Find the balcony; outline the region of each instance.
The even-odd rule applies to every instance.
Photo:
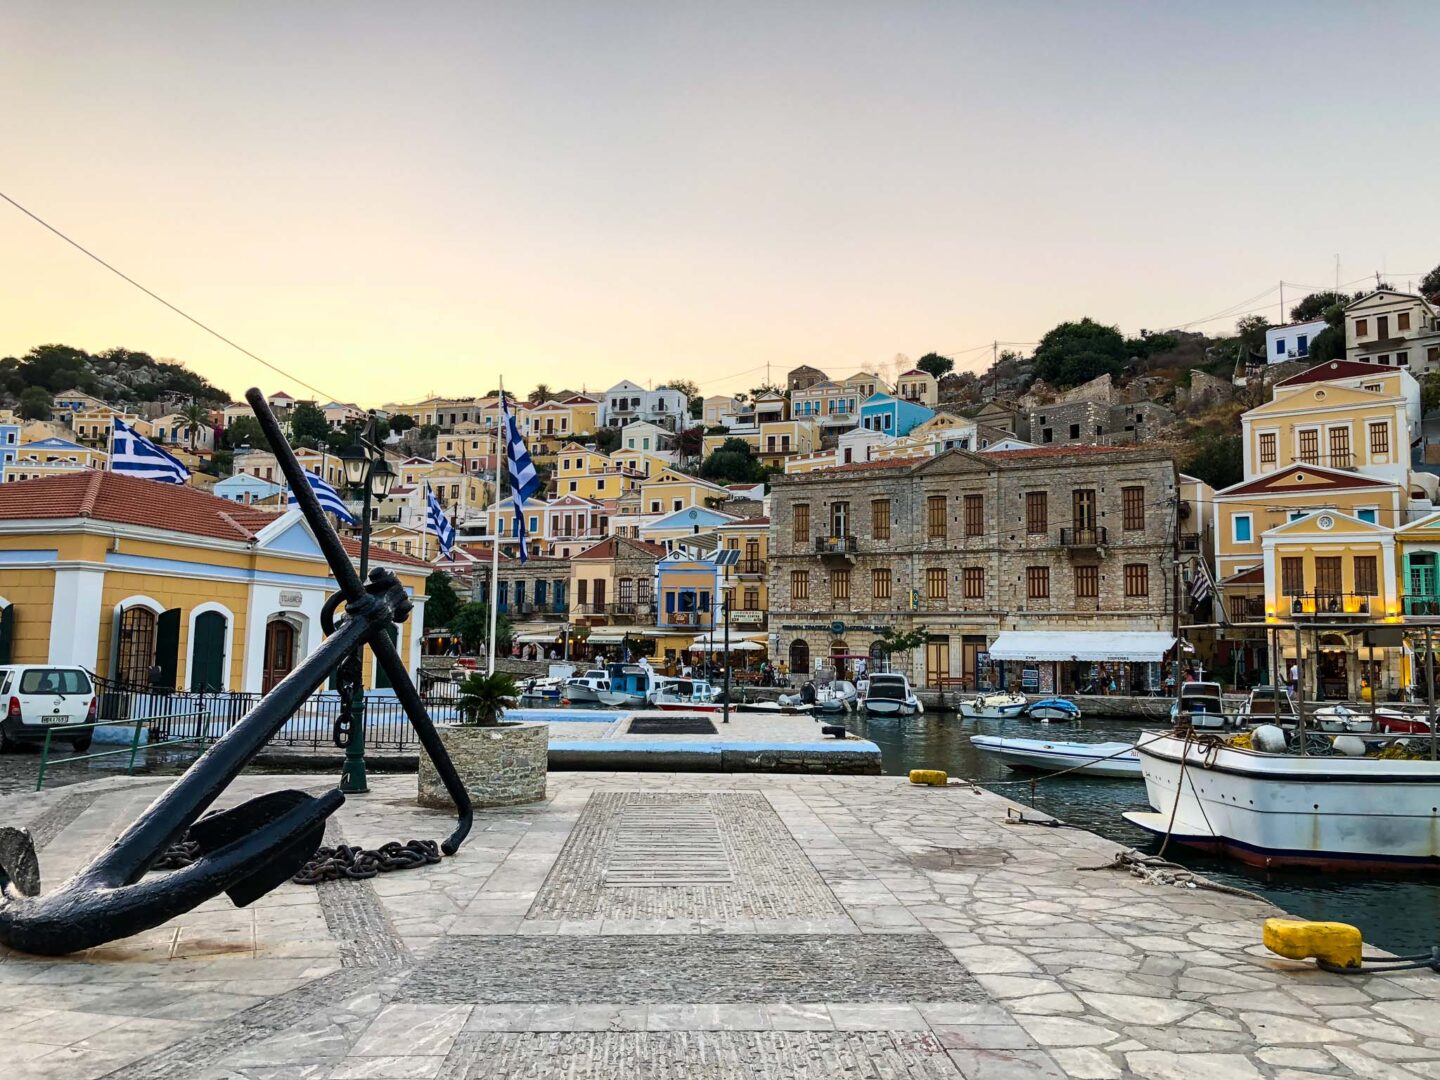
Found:
[[[1103,527],[1068,527],[1060,529],[1060,546],[1071,549],[1091,549],[1103,546],[1107,541],[1107,529]]]
[[[1179,537],[1179,550],[1181,554],[1198,555],[1201,551],[1201,537],[1199,533],[1181,533]]]
[[[1281,597],[1278,614],[1282,616],[1331,618],[1348,616],[1367,617],[1371,614],[1372,604],[1379,610],[1378,596],[1317,590],[1307,594],[1288,594]]]
[[[814,544],[815,552],[823,556],[852,556],[858,552],[858,543],[854,536],[822,536],[814,537]]]
[[[680,627],[708,629],[713,627],[709,612],[701,611],[693,612],[666,612],[661,616],[659,624],[661,627],[674,626]]]
[[[736,564],[736,573],[741,576],[764,576],[768,570],[766,560],[760,559],[751,559],[742,561]]]
[[[1403,614],[1407,617],[1440,619],[1440,595],[1408,594],[1403,599]]]
[[[1230,622],[1264,621],[1267,616],[1266,602],[1263,593],[1257,593],[1237,595],[1228,592],[1223,599]]]

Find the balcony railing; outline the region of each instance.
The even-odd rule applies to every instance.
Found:
[[[749,560],[743,560],[736,564],[736,572],[741,575],[764,575],[767,571],[767,565],[765,560],[761,559],[753,559]]]
[[[710,627],[712,623],[710,612],[702,611],[695,612],[665,612],[660,617],[660,626]]]
[[[1317,590],[1304,594],[1287,594],[1280,597],[1279,615],[1324,617],[1345,616],[1369,616],[1373,606],[1378,607],[1378,598],[1368,594],[1361,594]]]
[[[1070,548],[1092,548],[1104,545],[1107,541],[1107,531],[1105,527],[1066,527],[1060,529],[1060,546]]]
[[[1405,616],[1414,617],[1440,618],[1440,595],[1415,594],[1404,596],[1402,609]]]
[[[859,550],[855,536],[826,536],[822,535],[814,538],[815,551],[819,554],[854,554]]]

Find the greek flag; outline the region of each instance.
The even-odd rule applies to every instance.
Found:
[[[352,527],[358,523],[336,489],[316,473],[306,472],[305,474],[322,510],[332,513]],[[292,489],[288,498],[289,505],[297,505],[298,501]]]
[[[1211,595],[1213,587],[1208,568],[1202,560],[1196,560],[1192,579],[1191,596],[1193,601],[1198,604],[1204,601]]]
[[[427,482],[425,486],[427,506],[426,524],[429,529],[435,535],[442,553],[448,559],[453,559],[453,550],[455,538],[455,530],[453,524],[447,518],[441,505]]]
[[[176,458],[154,443],[134,431],[119,418],[115,416],[113,423],[110,470],[114,472],[165,483],[184,484],[191,474],[189,469]]]
[[[503,428],[505,435],[512,503],[514,510],[514,534],[519,540],[519,553],[522,564],[528,560],[527,532],[524,523],[524,507],[526,500],[536,494],[540,486],[536,470],[519,431],[517,421],[509,409],[507,397],[502,393],[501,399]]]

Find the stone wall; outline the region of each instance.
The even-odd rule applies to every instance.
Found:
[[[439,725],[437,731],[475,807],[502,806],[538,801],[544,799],[548,766],[548,724],[541,722],[521,722],[491,727],[460,725]],[[420,754],[417,800],[421,806],[452,810],[454,806],[428,754]]]

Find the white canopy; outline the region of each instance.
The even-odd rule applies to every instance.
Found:
[[[625,629],[596,629],[591,632],[586,640],[590,644],[617,644],[623,641],[627,633]],[[634,634],[638,637],[642,635]]]
[[[688,647],[686,651],[724,653],[725,647],[723,640],[712,642],[697,640],[694,644]],[[765,647],[752,641],[733,639],[728,649],[732,652],[747,651],[763,651]]]
[[[553,643],[561,638],[564,631],[558,628],[549,632],[528,632],[515,634],[513,640],[520,644],[545,643]]]
[[[1113,631],[1003,631],[989,648],[990,658],[998,660],[1150,662],[1159,661],[1174,644],[1176,638],[1165,632]]]

